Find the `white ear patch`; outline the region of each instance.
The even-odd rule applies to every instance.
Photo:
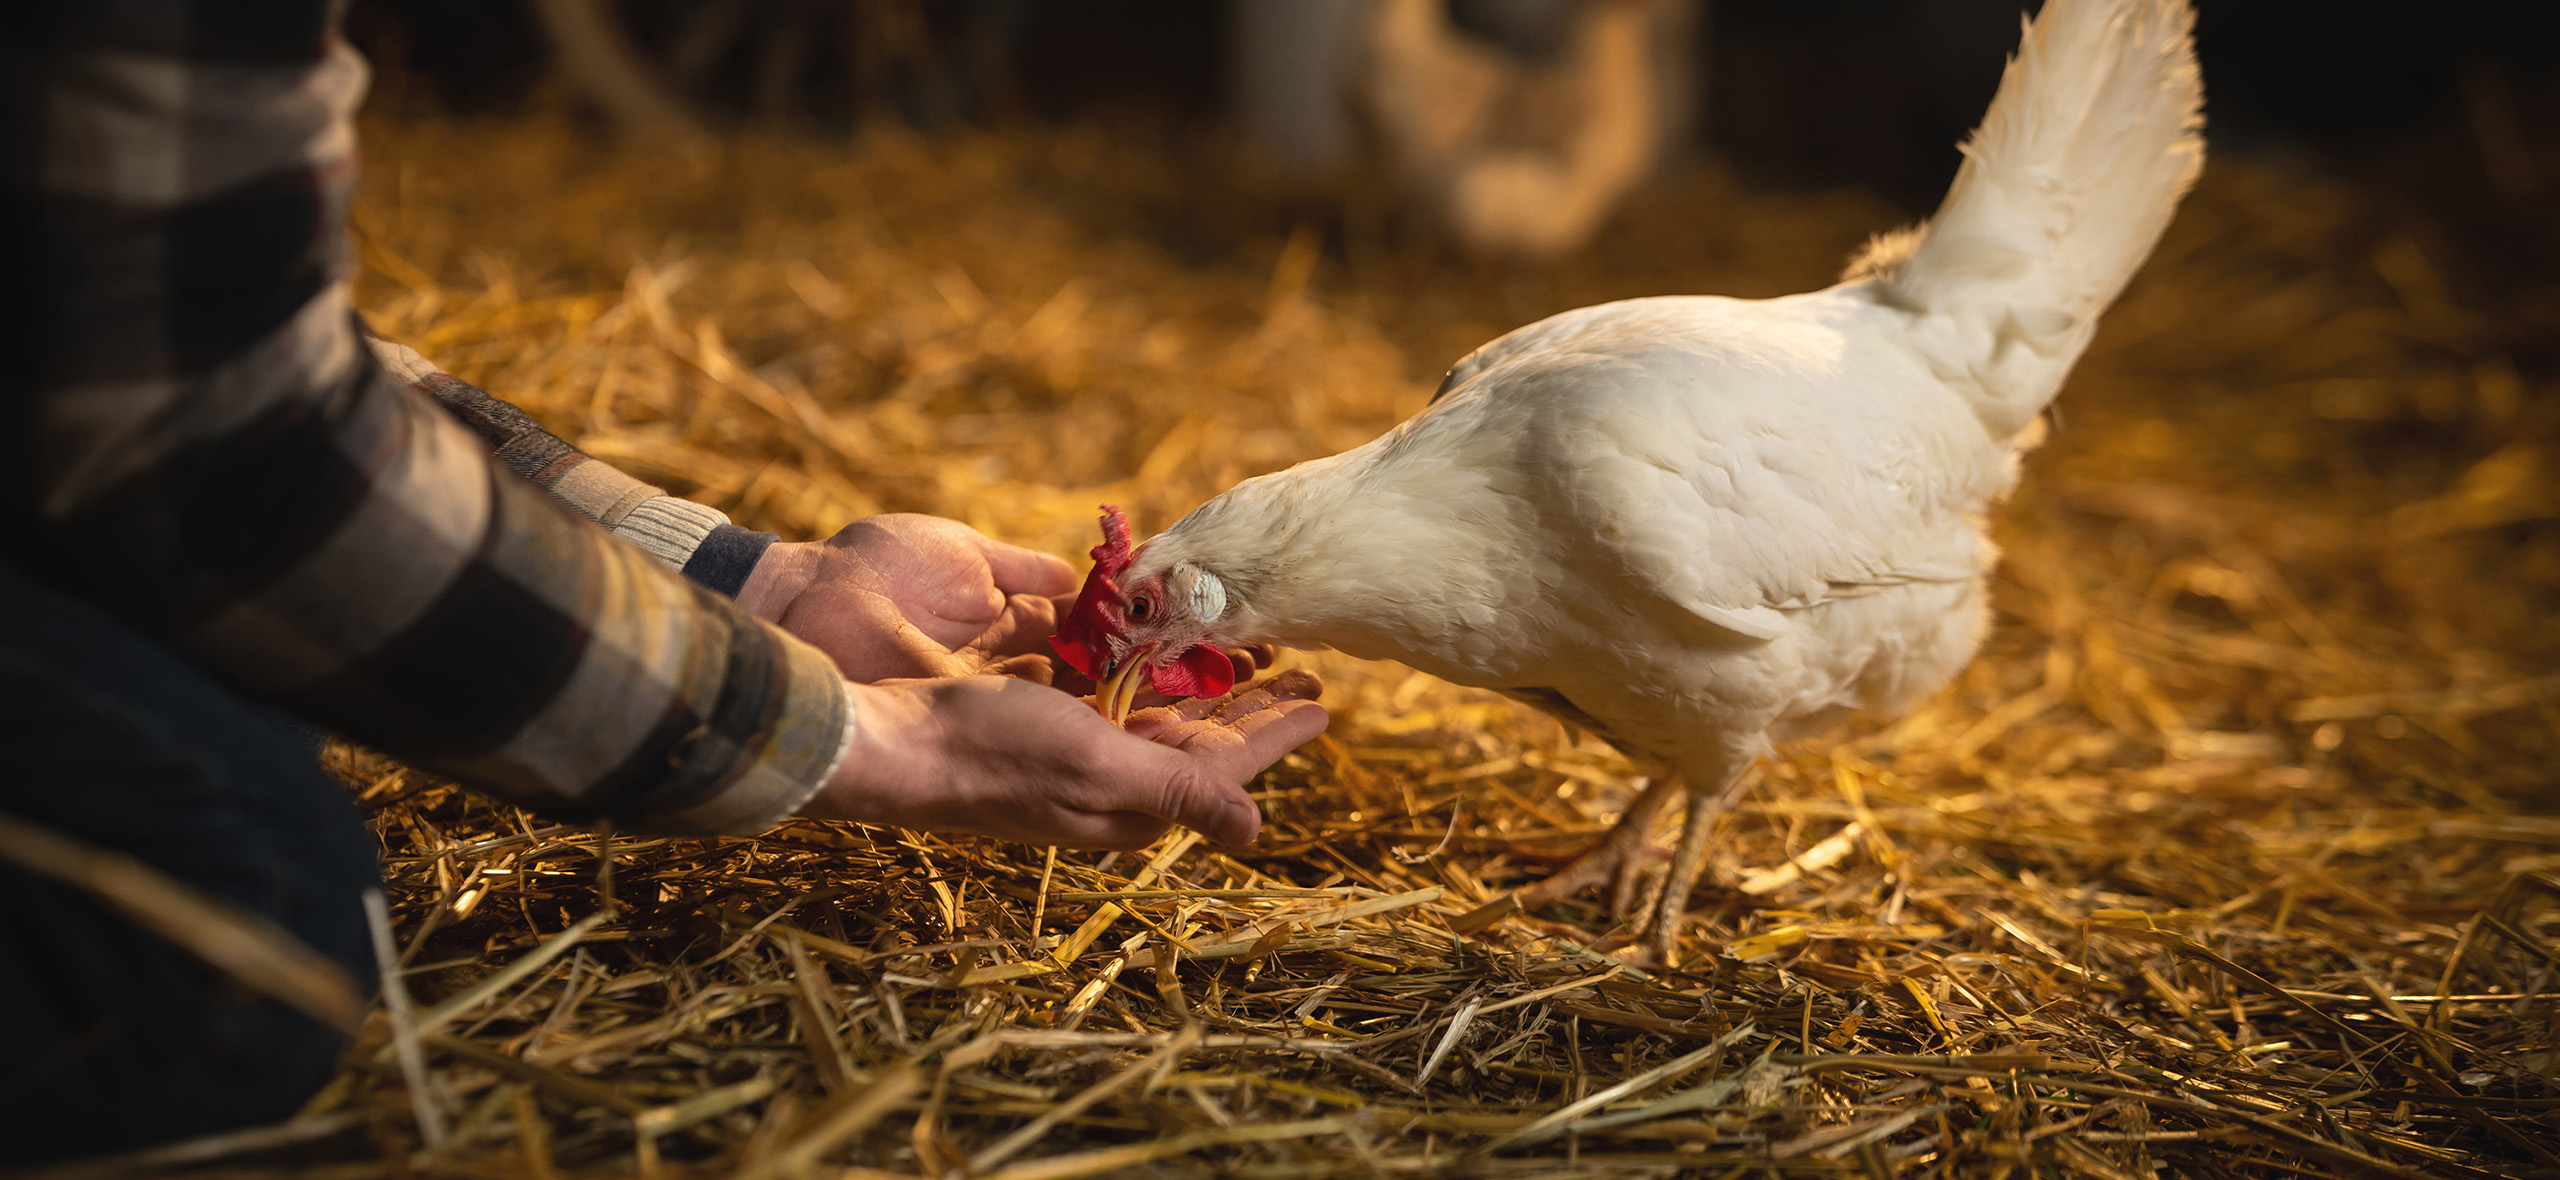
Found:
[[[1227,595],[1222,579],[1206,569],[1195,569],[1190,589],[1190,607],[1195,617],[1204,622],[1216,621],[1227,607]]]

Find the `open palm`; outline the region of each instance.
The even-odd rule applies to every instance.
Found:
[[[1071,567],[1053,556],[993,540],[956,521],[918,514],[887,514],[857,520],[824,542],[773,544],[737,597],[740,605],[827,652],[847,679],[860,683],[994,673],[1049,683],[1046,637],[1055,630],[1055,597],[1073,592],[1077,581]]]

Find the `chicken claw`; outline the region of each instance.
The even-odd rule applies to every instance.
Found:
[[[1452,920],[1451,928],[1458,933],[1473,933],[1508,915],[1534,910],[1605,881],[1612,885],[1611,916],[1622,919],[1633,914],[1643,866],[1659,856],[1650,839],[1650,830],[1668,802],[1680,792],[1678,775],[1663,774],[1655,776],[1606,835],[1554,874]]]

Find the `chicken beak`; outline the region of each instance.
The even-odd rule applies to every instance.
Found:
[[[1143,682],[1142,674],[1156,645],[1150,645],[1131,653],[1114,667],[1108,668],[1102,681],[1098,686],[1095,699],[1096,707],[1106,719],[1117,725],[1123,724],[1133,708],[1135,699]]]

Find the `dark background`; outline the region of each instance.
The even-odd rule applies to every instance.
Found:
[[[2476,299],[2544,284],[2560,270],[2560,0],[2200,0],[2199,35],[2214,152],[2281,153],[2342,174],[2388,202],[2409,202],[2444,231],[2451,277]],[[1699,144],[1754,184],[1775,189],[1864,186],[1919,217],[1931,208],[1959,162],[1954,146],[1982,111],[2017,35],[2017,0],[1708,0]],[[997,23],[1008,52],[975,93],[904,102],[908,122],[1011,122],[1130,116],[1171,124],[1209,123],[1224,117],[1225,5],[1207,0],[929,0],[935,31],[957,42],[962,25]],[[357,0],[349,29],[382,70],[377,102],[466,114],[500,114],[561,95],[528,0]]]
[[[1957,160],[1951,146],[1985,107],[2002,57],[2015,45],[2021,5],[2014,0],[1709,0],[1705,145],[1775,183],[1866,183],[1924,204],[1941,191]],[[2202,0],[2199,35],[2217,147],[2290,146],[2352,155],[2429,126],[2467,120],[2474,90],[2504,85],[2528,126],[2560,121],[2560,5],[2546,0]],[[1204,0],[1030,0],[1013,19],[1015,115],[1060,119],[1112,105],[1215,118],[1224,100],[1225,5]],[[359,0],[349,24],[408,100],[425,98],[456,112],[498,112],[525,103],[548,73],[548,51],[524,0]],[[961,20],[974,5],[951,0],[931,7]]]

